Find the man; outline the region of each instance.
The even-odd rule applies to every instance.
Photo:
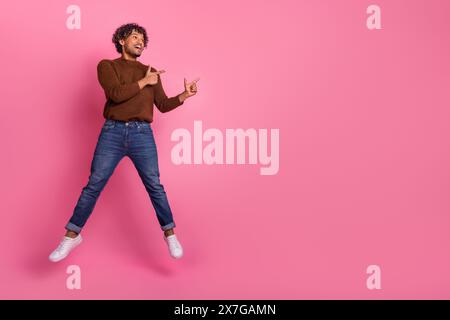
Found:
[[[163,113],[168,112],[183,104],[186,99],[196,94],[198,78],[192,82],[188,82],[184,79],[184,91],[176,96],[168,98],[165,93],[161,81],[160,75],[164,70],[159,71],[136,60],[147,46],[148,40],[146,30],[137,24],[131,23],[120,26],[115,32],[112,40],[121,57],[112,60],[102,59],[97,66],[98,79],[104,91],[107,100],[104,107],[103,115],[106,119],[99,136],[91,166],[91,170],[88,182],[83,189],[76,205],[72,216],[65,227],[66,233],[57,248],[50,254],[49,259],[54,262],[64,259],[82,240],[81,231],[93,210],[99,196],[118,163],[125,156],[130,157],[148,193],[161,228],[164,232],[163,237],[169,249],[170,255],[175,258],[180,258],[183,254],[183,249],[173,230],[175,224],[164,188],[160,181],[157,151],[151,124],[153,120],[153,103]]]

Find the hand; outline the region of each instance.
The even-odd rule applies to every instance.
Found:
[[[151,67],[149,64],[145,77],[146,79],[148,84],[151,85],[153,85],[157,83],[158,81],[158,75],[165,72],[165,70],[162,70],[154,72],[151,71]]]
[[[197,88],[196,84],[199,80],[200,78],[195,79],[195,80],[189,83],[187,81],[185,77],[184,79],[184,85],[185,89],[186,97],[189,97],[195,95],[197,92]]]

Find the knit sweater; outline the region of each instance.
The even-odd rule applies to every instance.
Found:
[[[179,99],[179,95],[168,98],[163,88],[160,76],[158,74],[158,82],[154,85],[147,85],[141,89],[139,88],[138,81],[144,77],[149,66],[147,66],[138,61],[125,60],[122,56],[113,60],[104,59],[99,62],[97,66],[97,73],[99,82],[103,89],[107,100],[104,106],[103,115],[105,119],[109,119],[126,121],[135,120],[142,120],[150,123],[153,122],[153,104],[155,104],[159,111],[163,113],[168,112],[183,104]],[[151,71],[156,71],[152,66]]]

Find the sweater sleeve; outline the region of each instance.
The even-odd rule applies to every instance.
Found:
[[[129,84],[121,84],[118,78],[116,73],[108,60],[101,60],[97,66],[97,71],[98,79],[100,84],[104,90],[106,97],[110,99],[116,103],[120,103],[125,101],[131,98],[139,93],[140,89],[139,85],[137,81]]]
[[[163,88],[163,86],[161,80],[160,75],[158,75],[158,81],[154,86],[153,84],[154,92],[154,102],[159,111],[163,113],[168,112],[185,103],[183,102],[180,101],[179,96],[180,94],[176,96],[168,98]]]

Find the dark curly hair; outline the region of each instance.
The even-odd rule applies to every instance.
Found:
[[[145,28],[138,25],[139,24],[133,23],[127,23],[129,24],[124,24],[117,28],[112,37],[112,41],[114,44],[118,53],[122,54],[122,46],[119,41],[121,40],[125,40],[133,31],[134,30],[139,33],[143,34],[144,40],[144,48],[147,48],[148,38]]]

